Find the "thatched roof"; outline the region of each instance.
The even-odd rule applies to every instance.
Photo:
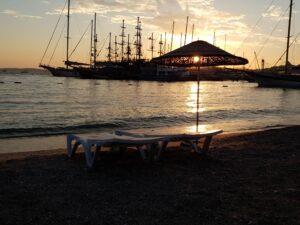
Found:
[[[156,63],[165,65],[174,66],[208,66],[229,65],[244,65],[248,63],[248,60],[244,58],[235,56],[219,48],[204,41],[195,41],[161,56],[153,59],[152,61]],[[200,60],[196,63],[195,59],[196,56],[198,56]]]

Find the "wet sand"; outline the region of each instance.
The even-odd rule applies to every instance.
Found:
[[[213,140],[210,154],[205,159],[191,152],[179,151],[176,147],[163,154],[160,162],[148,163],[143,162],[135,150],[121,154],[104,152],[101,156],[95,169],[91,170],[86,168],[83,154],[78,154],[76,158],[72,159],[67,158],[65,149],[47,151],[0,154],[0,224],[24,225],[29,224],[161,224],[294,224],[300,224],[300,200],[299,185],[300,143],[299,138],[300,126],[256,132],[239,133],[220,135]]]

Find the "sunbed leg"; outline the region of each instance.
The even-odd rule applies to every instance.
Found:
[[[161,148],[161,152],[164,152],[166,150],[168,143],[168,141],[164,141],[162,144]]]
[[[137,147],[139,152],[140,152],[141,158],[144,160],[146,160],[146,156],[145,152],[143,148],[145,146],[139,146]]]
[[[157,149],[157,153],[158,154],[154,155],[154,160],[159,160],[162,152],[164,152],[166,149],[168,142],[161,142],[163,143],[158,143],[156,147]]]
[[[80,143],[76,141],[72,149],[72,151],[70,155],[69,156],[70,158],[74,156],[78,147],[79,145],[80,147]]]
[[[212,139],[212,136],[208,136],[210,137],[206,137],[203,144],[202,148],[198,147],[198,144],[199,140],[194,141],[190,141],[191,144],[195,152],[197,152],[197,153],[202,155],[206,155],[207,151],[209,150],[209,146]]]
[[[155,153],[155,149],[157,146],[156,147],[154,143],[150,144],[148,144],[147,147],[147,151],[148,161],[151,161],[149,162],[153,161]]]
[[[67,136],[67,145],[68,157],[71,157],[69,158],[73,157],[76,151],[76,150],[80,144],[76,139],[74,135],[70,134],[68,135]],[[76,141],[73,147],[72,148],[72,143],[75,139]]]
[[[212,136],[207,136],[209,137],[206,137],[204,142],[203,145],[202,149],[204,154],[206,154],[206,153],[209,149],[212,138]]]
[[[97,154],[97,152],[100,151],[101,147],[100,145],[97,145],[95,150],[96,151],[92,152],[93,145],[89,143],[84,143],[83,146],[84,146],[86,161],[88,167],[91,168],[93,167],[96,160],[95,161]]]
[[[189,141],[189,142],[191,145],[194,151],[199,154],[205,155],[209,149],[210,144],[212,139],[212,136],[209,136],[205,138],[202,148],[198,147],[198,142],[199,142],[198,140],[194,141]]]
[[[192,148],[196,153],[200,154],[204,153],[200,150],[202,149],[199,149],[198,144],[198,140],[194,141],[188,141],[188,142],[192,147]]]
[[[154,157],[154,153],[156,146],[153,144],[146,144],[148,145],[140,146],[137,147],[140,153],[143,160],[146,161],[153,161]],[[145,150],[145,146],[146,148],[146,153]]]
[[[212,136],[209,136],[205,138],[202,148],[201,149],[198,145],[199,141],[200,140],[192,141],[193,140],[187,141],[192,147],[195,152],[202,155],[205,155],[209,149],[210,144],[212,139]]]

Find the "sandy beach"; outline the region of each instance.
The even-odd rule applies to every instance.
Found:
[[[136,151],[130,151],[123,154],[109,153],[103,153],[95,169],[91,170],[86,168],[83,154],[79,154],[76,158],[72,159],[67,158],[65,149],[46,151],[0,154],[0,221],[0,225],[54,224],[188,224],[300,224],[299,173],[300,126],[254,132],[225,134],[219,135],[213,140],[211,151],[205,159],[194,153],[183,151],[173,148],[164,153],[160,161],[152,163],[146,163],[142,161]]]

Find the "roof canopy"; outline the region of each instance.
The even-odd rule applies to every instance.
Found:
[[[244,58],[235,56],[219,48],[204,41],[195,41],[170,52],[159,57],[153,59],[152,61],[156,63],[165,65],[174,66],[182,66],[186,67],[191,66],[208,66],[231,65],[244,65],[248,63],[248,60]]]

